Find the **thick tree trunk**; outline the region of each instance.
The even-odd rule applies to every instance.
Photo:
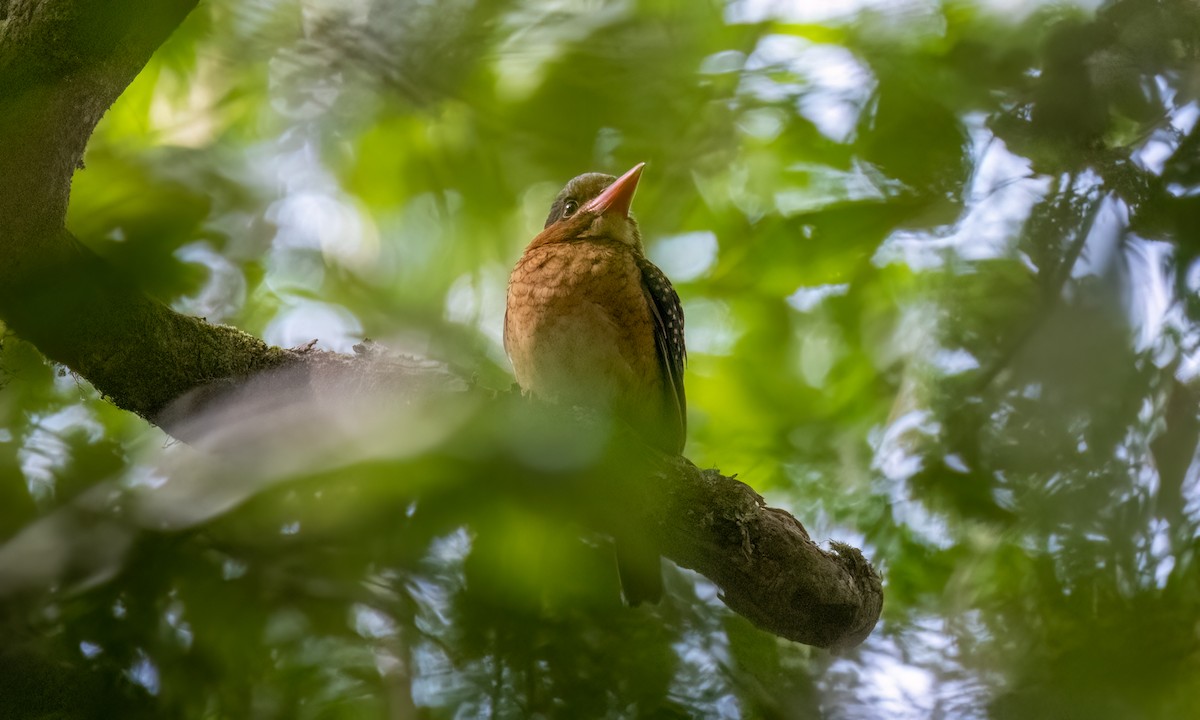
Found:
[[[0,314],[9,326],[51,358],[82,375],[119,406],[151,419],[176,397],[212,379],[244,375],[289,361],[289,354],[234,329],[208,325],[200,319],[182,316],[146,297],[72,237],[63,226],[73,173],[81,164],[86,143],[99,120],[159,46],[195,5],[195,0],[11,0],[0,5],[7,10],[0,22],[0,291]]]

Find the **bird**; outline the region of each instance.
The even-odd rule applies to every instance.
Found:
[[[647,444],[667,454],[682,454],[686,439],[686,403],[683,376],[686,360],[683,311],[679,296],[666,275],[645,256],[639,228],[629,210],[645,164],[639,163],[619,178],[601,173],[585,173],[570,180],[552,203],[544,228],[526,247],[509,275],[503,341],[521,392],[550,403],[598,408],[629,424]],[[659,555],[654,549],[615,538],[617,563],[626,605],[660,601],[663,589]]]

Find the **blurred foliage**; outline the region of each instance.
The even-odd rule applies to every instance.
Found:
[[[1200,9],[1185,0],[1115,0],[1099,6],[987,2],[806,3],[759,0],[399,0],[215,0],[201,4],[104,118],[75,181],[68,226],[95,250],[173,307],[294,347],[310,340],[343,352],[363,337],[449,364],[488,388],[511,384],[500,341],[506,274],[562,183],[580,172],[649,164],[635,205],[651,257],[674,279],[688,313],[690,458],[740,475],[813,532],[861,546],[886,577],[885,619],[863,647],[838,657],[769,637],[724,609],[707,580],[671,567],[663,604],[629,611],[619,604],[610,552],[603,540],[557,520],[501,477],[462,477],[441,439],[461,421],[415,414],[384,432],[405,448],[382,458],[352,446],[319,468],[271,454],[272,480],[182,525],[168,520],[191,506],[166,467],[187,449],[103,401],[88,385],[9,334],[0,348],[0,540],[0,715],[7,717],[356,718],[360,717],[1193,718],[1200,687],[1200,488],[1197,343],[1200,339]],[[130,497],[159,497],[160,514],[129,511]]]

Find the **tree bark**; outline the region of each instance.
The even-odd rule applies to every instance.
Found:
[[[659,477],[664,487],[653,490],[669,502],[660,503],[657,539],[665,554],[680,565],[698,571],[720,587],[725,604],[760,628],[793,641],[836,650],[856,646],[866,639],[877,623],[883,604],[882,580],[858,549],[842,543],[831,542],[831,552],[819,548],[793,514],[767,506],[763,498],[746,484],[713,470],[700,470],[682,457],[667,460]]]
[[[76,240],[64,227],[71,180],[96,124],[151,56],[196,4],[196,0],[6,0],[0,23],[0,248],[0,314],[8,325],[48,356],[86,378],[117,405],[152,420],[175,398],[212,379],[241,376],[289,362],[290,354],[234,329],[209,325],[200,319],[183,316],[148,298]]]
[[[195,4],[193,0],[0,0],[0,287],[0,318],[47,356],[84,377],[116,405],[136,413],[188,441],[192,418],[227,403],[247,384],[267,377],[289,390],[318,397],[331,386],[370,394],[382,386],[398,392],[465,392],[470,388],[441,369],[367,352],[352,357],[274,348],[240,331],[178,314],[147,296],[82,245],[63,227],[71,180],[98,120]],[[882,603],[882,581],[858,550],[835,543],[831,553],[820,549],[791,514],[770,507],[748,486],[712,470],[702,472],[684,458],[662,456],[647,448],[636,476],[615,484],[589,480],[597,494],[625,491],[643,511],[621,518],[598,518],[597,526],[608,531],[636,525],[670,558],[707,576],[721,588],[726,604],[761,628],[791,640],[837,649],[859,644],[877,623]],[[601,465],[593,475],[627,472],[627,466]]]

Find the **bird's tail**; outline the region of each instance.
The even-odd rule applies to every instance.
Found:
[[[663,593],[663,584],[660,559],[657,552],[649,550],[642,545],[617,539],[615,544],[617,563],[624,599],[628,606],[635,607],[643,602],[656,603],[660,601]]]

